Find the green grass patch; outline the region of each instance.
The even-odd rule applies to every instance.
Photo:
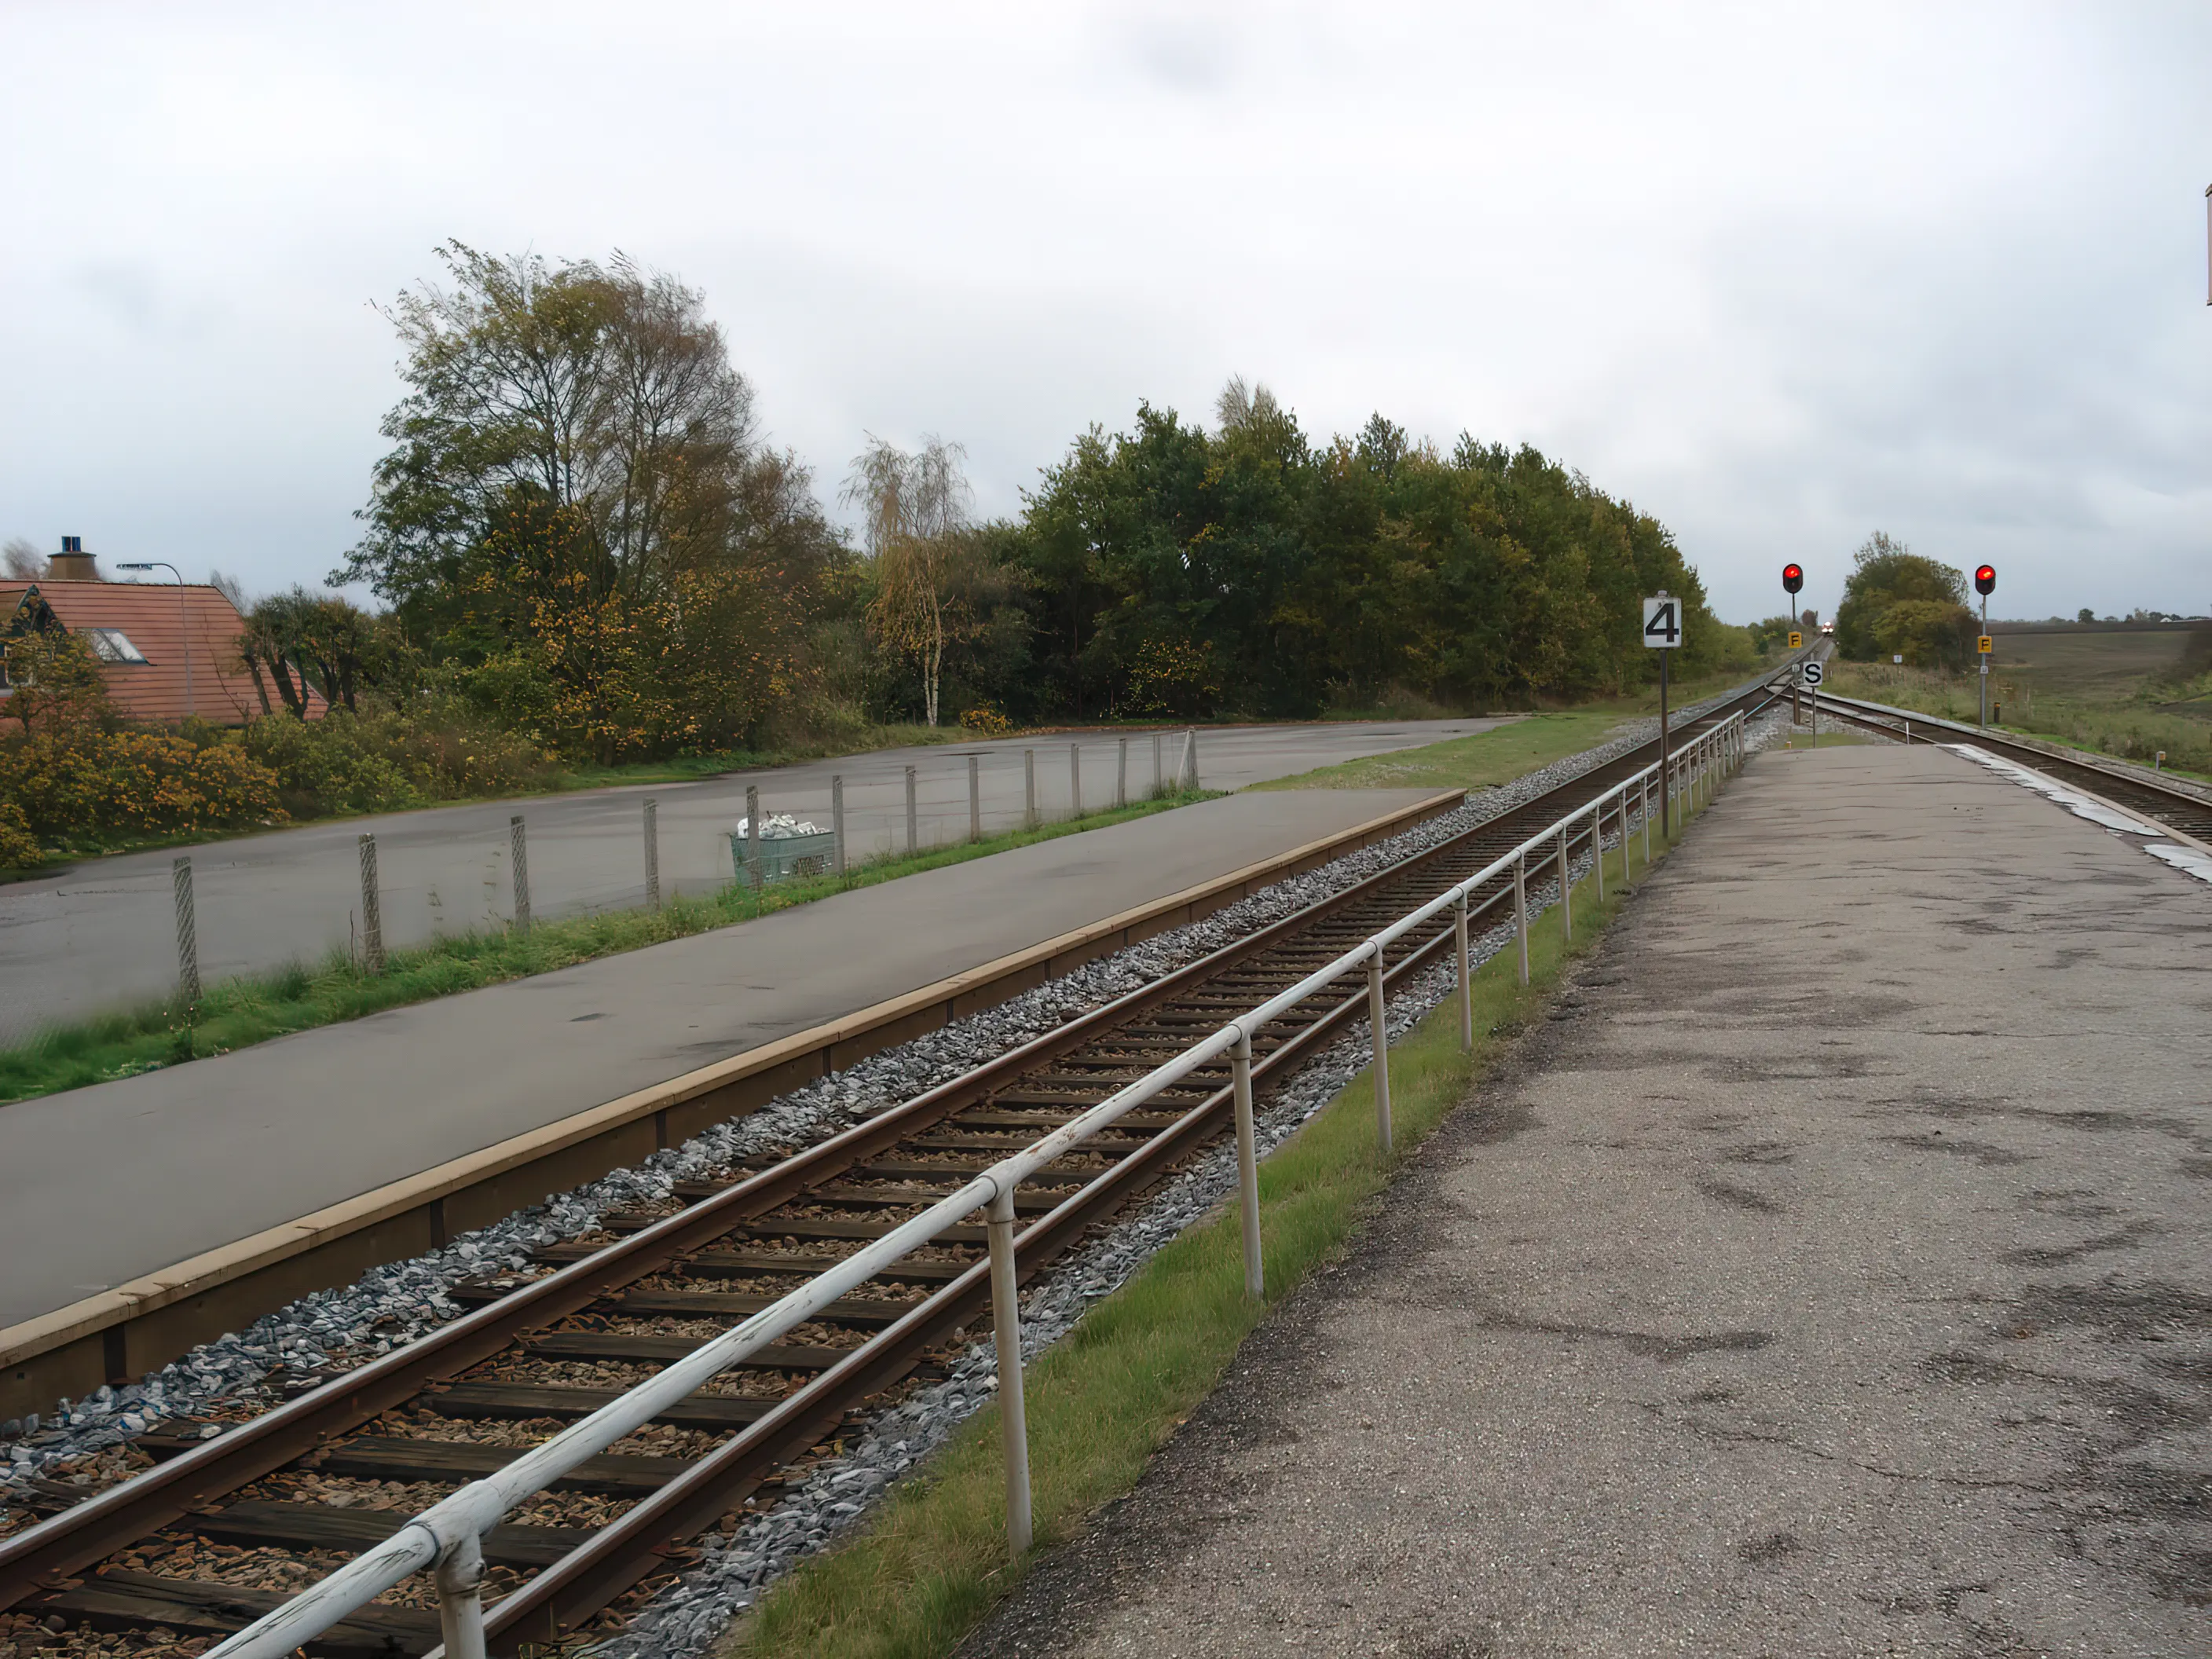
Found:
[[[1481,787],[1502,783],[1604,742],[1627,716],[1611,708],[1532,714],[1492,730],[1419,748],[1363,757],[1291,777],[1249,786],[1255,790],[1404,787]]]
[[[191,1007],[162,1001],[47,1030],[20,1045],[0,1050],[0,1103],[26,1099],[220,1054],[273,1038],[697,934],[846,891],[1149,815],[1212,797],[1204,791],[1169,795],[1113,810],[917,853],[879,857],[853,866],[844,874],[782,880],[756,893],[735,884],[712,896],[673,896],[659,910],[631,909],[538,921],[526,936],[506,928],[472,932],[387,953],[386,972],[374,975],[343,951],[319,963],[218,981]]]
[[[1587,879],[1575,890],[1576,939],[1569,949],[1554,909],[1532,926],[1532,986],[1518,987],[1510,950],[1481,967],[1474,980],[1475,1050],[1461,1051],[1456,1000],[1449,998],[1391,1053],[1395,1157],[1377,1152],[1370,1076],[1363,1074],[1260,1167],[1267,1279],[1266,1305],[1244,1295],[1239,1222],[1233,1206],[1176,1238],[1030,1368],[1026,1382],[1036,1540],[1044,1547],[1074,1537],[1091,1511],[1134,1486],[1148,1460],[1216,1385],[1243,1340],[1273,1304],[1352,1241],[1399,1161],[1465,1098],[1472,1081],[1544,1003],[1568,956],[1583,951],[1620,904],[1620,854],[1608,854],[1609,897],[1601,905]],[[870,1522],[849,1542],[799,1567],[732,1631],[724,1659],[909,1659],[945,1655],[1023,1578],[1028,1563],[1008,1561],[996,1408],[974,1419],[923,1468],[892,1489]],[[1643,871],[1640,836],[1629,849],[1636,874]]]

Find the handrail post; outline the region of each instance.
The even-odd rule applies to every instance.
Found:
[[[1624,785],[1618,796],[1619,840],[1623,860],[1622,883],[1625,889],[1631,882],[1629,817],[1627,808],[1627,788]]]
[[[1603,845],[1604,801],[1602,798],[1591,807],[1593,859],[1595,878],[1595,896],[1601,904],[1605,896],[1605,851]]]
[[[1368,963],[1368,984],[1373,1055],[1373,1073],[1378,1147],[1386,1155],[1392,1150],[1392,1120],[1389,1084],[1382,949],[1378,942]]]
[[[1639,816],[1641,823],[1643,847],[1647,869],[1651,860],[1651,835],[1650,815],[1651,779],[1647,775],[1639,791]]]
[[[466,1533],[441,1557],[434,1571],[445,1659],[486,1659],[482,1588],[484,1564],[479,1537],[472,1531]]]
[[[1525,988],[1530,981],[1526,872],[1527,860],[1525,852],[1516,858],[1514,873],[1515,911],[1518,957],[1518,984]]]
[[[1010,1553],[1016,1559],[1027,1553],[1032,1543],[1032,1513],[1023,1382],[1018,1290],[1012,1234],[1015,1218],[1012,1188],[1009,1184],[994,1195],[987,1212],[988,1243],[1006,1493],[1006,1515]]]
[[[1252,1082],[1252,1053],[1249,1036],[1241,1029],[1231,1055],[1236,1121],[1239,1194],[1246,1292],[1254,1300],[1263,1299],[1265,1291]]]
[[[1560,906],[1562,915],[1562,938],[1571,945],[1572,937],[1571,893],[1568,854],[1568,836],[1566,828],[1563,825],[1559,832],[1557,856],[1558,875],[1560,889]]]
[[[1464,887],[1458,892],[1455,910],[1455,942],[1462,1052],[1473,1050],[1474,1043],[1469,941],[1469,897]]]

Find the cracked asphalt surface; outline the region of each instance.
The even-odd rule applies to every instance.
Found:
[[[1856,748],[1762,755],[1644,888],[1537,1030],[1419,1153],[1352,1253],[1288,1299],[1128,1497],[1039,1567],[964,1655],[2207,1655],[2212,1638],[2212,891],[2025,790],[1939,750]]]

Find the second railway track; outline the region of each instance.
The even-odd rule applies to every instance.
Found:
[[[666,1205],[603,1217],[600,1236],[539,1250],[534,1273],[492,1275],[452,1292],[473,1310],[266,1413],[237,1424],[177,1424],[135,1443],[162,1462],[0,1541],[0,1617],[34,1615],[84,1654],[147,1655],[239,1630],[462,1484],[482,1476],[736,1322],[1241,1012],[1297,981],[1389,921],[1650,762],[1655,743],[1633,750],[826,1140],[676,1188]],[[927,1372],[988,1316],[982,1225],[958,1224],[606,1455],[592,1460],[488,1537],[487,1634],[496,1650],[556,1640],[681,1567],[686,1541],[773,1496],[847,1428],[855,1410]],[[1205,1071],[1056,1163],[1020,1197],[1019,1271],[1030,1276],[1200,1153],[1229,1127],[1226,1066]],[[310,1644],[331,1655],[422,1654],[440,1642],[434,1597],[411,1583]],[[1334,988],[1301,1005],[1255,1040],[1255,1080],[1281,1079],[1364,1014],[1364,996]],[[1401,983],[1449,950],[1451,926],[1443,919],[1401,942],[1387,976]],[[1682,738],[1778,695],[1759,686],[1684,722]],[[1506,881],[1476,896],[1479,920],[1511,903]]]

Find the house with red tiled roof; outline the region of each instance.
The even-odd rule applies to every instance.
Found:
[[[49,562],[49,574],[39,579],[0,580],[0,639],[58,628],[84,639],[101,662],[107,692],[119,712],[130,719],[172,724],[192,714],[220,725],[240,725],[267,712],[270,700],[240,657],[245,621],[226,594],[212,586],[106,581],[100,576],[93,556],[79,551],[76,538],[66,538],[64,552]],[[318,718],[326,711],[323,698],[308,690],[308,717]]]

